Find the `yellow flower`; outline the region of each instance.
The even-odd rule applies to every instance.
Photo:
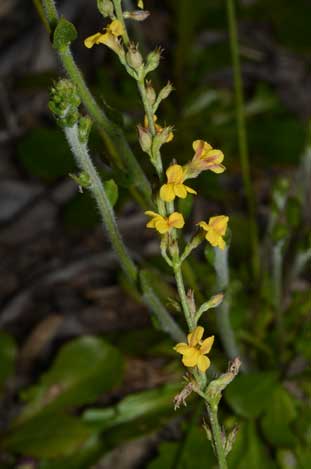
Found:
[[[208,143],[202,140],[195,140],[192,145],[195,152],[195,154],[191,162],[186,165],[185,170],[187,174],[187,178],[197,177],[201,172],[206,170],[210,170],[215,173],[219,174],[225,171],[225,165],[221,164],[224,158],[224,154],[221,150],[215,149]]]
[[[87,48],[92,48],[96,44],[104,44],[111,48],[112,48],[114,51],[118,43],[117,37],[124,35],[124,29],[122,23],[118,20],[114,20],[104,29],[104,33],[99,32],[85,39],[84,44]]]
[[[211,336],[202,341],[202,339],[204,332],[204,328],[201,326],[197,326],[192,332],[188,334],[187,339],[187,343],[178,343],[174,348],[175,351],[179,353],[183,356],[182,360],[183,364],[187,367],[192,367],[197,366],[201,372],[205,372],[209,368],[210,364],[210,359],[204,355],[209,353],[212,347],[214,340],[214,336]]]
[[[182,166],[177,164],[173,164],[168,168],[166,172],[167,178],[167,184],[162,185],[160,192],[160,197],[163,201],[168,202],[174,200],[176,196],[184,199],[187,195],[187,193],[196,194],[196,191],[189,187],[183,184],[185,178],[185,174]]]
[[[153,119],[155,123],[155,128],[158,134],[162,133],[163,132],[163,128],[158,124],[156,124],[157,120],[158,119],[156,115],[153,115]],[[168,136],[166,140],[166,143],[168,143],[173,140],[174,136],[173,131],[169,132]],[[147,116],[145,114],[144,121],[144,126],[147,130],[149,128],[149,124]]]
[[[229,219],[228,216],[221,215],[219,216],[215,216],[210,218],[208,224],[202,221],[197,224],[207,233],[205,237],[207,241],[209,241],[212,246],[217,247],[223,250],[225,248],[226,244],[223,238],[226,232]]]
[[[144,213],[152,218],[147,224],[147,228],[152,228],[157,230],[160,234],[164,234],[168,232],[174,228],[179,229],[183,228],[184,224],[185,224],[184,219],[182,214],[177,212],[173,212],[172,214],[167,217],[165,217],[155,212],[151,211],[147,211]]]

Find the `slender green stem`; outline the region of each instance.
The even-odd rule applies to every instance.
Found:
[[[251,181],[247,134],[246,130],[245,109],[243,91],[243,86],[239,52],[239,46],[237,28],[237,24],[235,8],[235,0],[226,0],[231,54],[233,69],[236,106],[236,113],[238,137],[239,150],[243,182],[248,205],[250,232],[252,251],[252,268],[255,279],[258,280],[260,273],[260,256],[258,236],[258,230],[256,220],[256,206],[255,195]]]
[[[138,270],[128,253],[120,234],[115,219],[113,209],[110,203],[101,180],[89,156],[87,146],[79,141],[78,130],[77,123],[72,128],[66,127],[65,130],[65,134],[77,163],[78,167],[88,175],[90,179],[90,190],[96,201],[111,243],[116,253],[122,267],[131,282],[135,284],[137,280]]]
[[[145,202],[144,206],[152,206],[151,195],[151,187],[149,182],[132,152],[125,138],[123,131],[115,124],[109,120],[104,112],[99,106],[90,92],[81,73],[74,60],[69,47],[58,53],[65,71],[78,88],[81,99],[91,117],[92,117],[108,149],[111,159],[118,168],[129,173],[134,185],[138,188],[142,195]],[[45,11],[46,17],[52,31],[55,27],[59,19],[54,0],[42,0]],[[133,196],[136,197],[135,190]]]
[[[113,2],[115,10],[116,15],[118,20],[122,23],[124,32],[123,36],[123,40],[125,45],[128,46],[130,42],[127,30],[124,19],[122,9],[122,0],[113,0]]]
[[[48,33],[50,33],[50,26],[45,16],[41,0],[33,0],[33,4],[36,9],[39,16],[42,22]]]
[[[211,426],[212,433],[216,454],[218,461],[219,469],[227,469],[227,465],[225,452],[223,444],[222,436],[220,426],[218,420],[218,406],[214,404],[211,404],[207,402],[206,405],[208,413]]]
[[[183,277],[181,269],[181,266],[177,264],[178,265],[174,265],[174,271],[177,287],[183,310],[189,329],[189,330],[193,330],[195,328],[195,324],[194,319],[191,315],[184,284]]]

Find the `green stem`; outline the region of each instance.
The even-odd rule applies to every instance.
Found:
[[[121,237],[114,215],[113,209],[110,203],[101,180],[91,159],[88,152],[87,145],[80,142],[78,134],[78,128],[76,124],[71,128],[65,128],[64,131],[67,139],[79,168],[90,176],[90,190],[96,201],[105,227],[110,241],[122,268],[132,284],[137,286],[138,280],[138,274],[143,294],[144,300],[156,317],[162,329],[169,334],[174,341],[181,341],[185,340],[184,334],[178,325],[165,308],[155,293],[147,271],[138,272],[138,269],[130,257]]]
[[[218,406],[214,404],[211,404],[207,402],[206,405],[208,413],[211,426],[212,434],[216,455],[217,456],[219,469],[227,469],[227,465],[225,452],[223,444],[221,431],[220,426],[218,420]]]
[[[173,266],[177,287],[183,310],[189,329],[189,330],[193,330],[195,328],[195,324],[194,319],[191,315],[184,284],[183,277],[181,269],[181,267],[178,263]]]
[[[128,277],[131,283],[135,284],[137,280],[138,270],[134,263],[130,257],[120,235],[115,219],[113,209],[110,203],[101,180],[92,162],[88,153],[87,145],[79,141],[78,128],[76,123],[72,128],[66,127],[64,131],[67,139],[77,163],[78,167],[88,175],[90,179],[90,190],[96,201],[111,243],[117,255],[123,270]]]
[[[151,197],[151,187],[149,182],[132,152],[125,138],[123,131],[114,123],[109,120],[103,111],[99,106],[90,92],[81,73],[74,60],[69,47],[58,53],[63,66],[67,74],[77,87],[82,101],[88,112],[93,119],[108,149],[111,158],[114,164],[120,169],[129,173],[134,185],[137,186],[145,202],[144,206],[152,206]],[[42,0],[45,11],[46,17],[52,31],[53,31],[59,19],[54,0]],[[137,198],[134,191],[133,196]]]
[[[236,112],[237,126],[239,150],[244,188],[247,199],[249,216],[250,234],[252,250],[252,268],[255,279],[258,280],[260,273],[260,256],[258,236],[258,230],[256,220],[256,205],[255,196],[251,180],[247,135],[246,129],[245,110],[242,77],[239,53],[239,47],[235,6],[234,0],[226,0],[229,31],[229,35],[231,51],[231,56],[233,68],[235,96],[236,104]]]
[[[127,30],[124,19],[122,9],[122,0],[113,0],[113,2],[115,10],[116,15],[118,20],[122,23],[124,32],[123,35],[123,40],[125,45],[128,46],[130,42]]]

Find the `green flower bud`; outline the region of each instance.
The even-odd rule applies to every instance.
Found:
[[[148,54],[147,59],[145,70],[145,74],[147,74],[156,69],[159,65],[160,60],[161,56],[161,49],[158,48]]]
[[[49,108],[54,115],[59,125],[63,127],[71,127],[78,121],[79,117],[79,113],[78,109],[80,105],[81,101],[79,96],[75,85],[71,81],[66,79],[62,79],[53,86],[50,92]]]
[[[139,124],[137,127],[139,135],[139,140],[141,147],[143,151],[149,154],[151,150],[152,142],[152,138],[150,133],[149,130]]]
[[[168,82],[165,87],[163,87],[159,94],[158,100],[159,99],[161,101],[165,99],[170,95],[173,90],[173,87],[171,82]]]
[[[156,99],[156,93],[152,85],[151,81],[147,81],[146,85],[146,92],[149,103],[152,105],[155,103]]]
[[[78,128],[79,135],[79,139],[81,143],[87,143],[88,141],[89,135],[92,125],[92,121],[90,117],[88,116],[82,116],[84,117],[80,117],[78,125],[79,125],[79,130]]]
[[[112,17],[114,13],[114,9],[113,4],[111,0],[97,0],[97,7],[100,13],[105,17]]]
[[[126,55],[126,59],[129,66],[134,69],[137,70],[141,69],[141,68],[143,64],[143,60],[142,56],[139,51],[137,46],[133,44],[130,44],[128,51]]]

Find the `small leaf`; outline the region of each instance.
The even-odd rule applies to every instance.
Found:
[[[26,391],[23,395],[24,399],[28,401],[21,415],[16,422],[19,423],[41,412],[53,413],[63,409],[92,402],[102,393],[110,389],[120,381],[122,374],[122,356],[118,350],[100,338],[86,336],[71,341],[62,347],[49,371],[41,376],[39,383]]]
[[[2,386],[9,377],[14,371],[14,367],[16,356],[17,351],[15,342],[12,337],[5,333],[0,333],[0,391]]]
[[[112,179],[108,180],[103,182],[103,183],[105,191],[111,205],[114,207],[118,199],[118,187],[114,180]]]
[[[247,418],[254,418],[258,416],[269,406],[272,393],[273,393],[277,386],[277,374],[273,372],[256,372],[237,376],[235,379],[225,391],[225,398],[229,404],[237,414]]]
[[[79,448],[90,435],[90,429],[77,418],[63,415],[52,414],[48,418],[44,415],[38,416],[18,427],[5,439],[4,444],[5,448],[11,451],[28,455],[33,457],[46,458],[51,458],[63,456],[73,453]]]
[[[103,431],[122,424],[126,424],[138,419],[153,416],[158,416],[162,413],[168,413],[174,409],[172,403],[174,397],[180,389],[180,385],[168,385],[130,395],[123,399],[120,403],[115,406],[102,409],[89,409],[84,413],[83,420],[97,430]]]
[[[67,47],[72,42],[76,39],[78,35],[75,26],[70,22],[63,17],[62,16],[58,22],[53,35],[53,47],[58,50],[61,51]]]

